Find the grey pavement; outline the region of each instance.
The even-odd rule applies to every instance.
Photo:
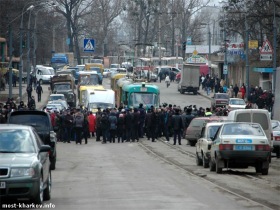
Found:
[[[36,109],[40,109],[47,103],[49,95],[50,95],[50,91],[48,90],[49,84],[42,84],[43,92],[41,96],[41,100],[39,103],[38,100],[36,90],[35,91],[33,87],[32,95],[35,97],[36,106]],[[9,97],[9,85],[6,85],[6,87],[5,91],[0,90],[0,103],[5,103]],[[16,87],[12,87],[12,97],[16,102],[17,106],[18,105],[20,101],[19,96],[19,86],[18,83]],[[24,104],[27,104],[27,94],[26,90],[27,84],[22,84],[22,99],[24,102]]]
[[[209,95],[207,95],[207,92],[200,87],[199,92],[198,90],[198,94],[204,97],[209,99],[210,101],[211,99],[214,95],[214,94],[215,93],[210,91]]]

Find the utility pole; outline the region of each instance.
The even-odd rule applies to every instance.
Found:
[[[9,98],[12,98],[12,78],[13,74],[12,69],[12,51],[13,53],[12,41],[13,37],[12,39],[12,29],[10,24],[9,27]]]
[[[159,24],[158,37],[158,41],[159,43],[158,42],[159,52],[159,73],[161,70],[161,1],[159,1]]]
[[[276,72],[277,74],[276,70],[277,66],[276,67],[277,54],[276,56],[277,52],[277,30],[276,25],[275,8],[275,4],[274,0],[273,0],[274,8],[273,25],[273,83],[272,92],[275,96],[276,79]]]
[[[245,13],[245,25],[246,35],[245,39],[246,53],[246,58],[245,56],[246,60],[246,94],[247,100],[248,100],[250,92],[249,90],[250,86],[249,73],[249,46],[248,42],[249,34],[247,21],[247,17]]]
[[[30,62],[30,23],[31,15],[31,11],[30,9],[29,14],[28,26],[27,33],[27,85],[29,85],[30,81],[29,82],[30,78],[30,69],[31,71],[30,67],[31,69]]]
[[[224,55],[224,63],[223,72],[225,83],[226,85],[227,83],[227,78],[228,68],[227,53],[227,45],[226,41],[227,41],[226,37],[226,33],[225,20],[225,13],[224,16],[224,46],[225,50]]]
[[[22,58],[23,50],[23,46],[22,48],[23,40],[23,13],[22,15],[20,27],[20,55],[19,70],[19,97],[21,102],[23,98],[22,97],[22,80],[23,64]]]
[[[210,24],[208,24],[208,39],[209,45],[208,60],[208,73],[211,78],[211,35],[210,28]]]

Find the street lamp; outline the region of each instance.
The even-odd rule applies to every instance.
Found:
[[[19,72],[19,93],[20,101],[22,101],[22,78],[23,66],[22,57],[23,51],[22,47],[23,43],[23,17],[24,13],[33,9],[35,7],[33,5],[29,6],[26,10],[27,11],[23,11],[25,10],[25,6],[23,9],[21,15],[20,33],[20,55]]]

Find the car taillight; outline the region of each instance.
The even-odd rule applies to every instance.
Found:
[[[274,139],[276,141],[280,141],[280,136],[275,136]]]
[[[258,151],[270,151],[271,149],[269,145],[255,145],[255,150]]]
[[[231,144],[220,144],[219,146],[219,150],[233,150],[233,145]]]

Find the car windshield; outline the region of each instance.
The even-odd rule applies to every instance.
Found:
[[[80,75],[80,85],[97,85],[98,83],[98,75],[96,74],[92,74],[90,75]]]
[[[105,109],[114,107],[114,105],[109,103],[97,102],[95,103],[90,103],[89,106],[90,109],[96,109],[100,107],[101,109]]]
[[[249,124],[241,123],[243,124],[238,123],[236,124],[225,124],[221,133],[221,135],[248,135],[263,136],[265,135],[260,126],[261,125],[255,124]]]
[[[28,130],[16,129],[2,129],[0,132],[0,153],[33,153],[35,152],[35,148],[34,144],[32,140],[32,136]]]
[[[53,89],[55,90],[53,91],[60,91],[67,90],[71,89],[71,88],[70,84],[55,84]]]
[[[229,96],[226,94],[217,94],[216,97],[218,99],[229,99]]]
[[[111,64],[110,68],[119,68],[119,64]]]
[[[43,75],[53,75],[52,71],[49,69],[39,69],[38,72],[38,74]]]
[[[198,119],[193,119],[190,124],[191,127],[203,127],[204,125],[205,123],[206,125],[206,120]]]
[[[143,105],[147,105],[149,106],[153,105],[154,106],[158,106],[158,98],[156,94],[150,93],[132,93],[130,96],[130,103],[133,107],[137,107],[141,102]]]
[[[95,71],[98,73],[101,73],[101,69],[98,67],[90,67],[90,70]]]
[[[279,122],[271,122],[272,129],[275,131],[280,131],[280,126]]]
[[[245,101],[244,100],[232,99],[230,101],[231,106],[232,105],[246,105]]]
[[[220,126],[216,125],[215,126],[211,126],[209,127],[207,136],[210,138],[213,138],[215,135]]]
[[[10,123],[25,125],[29,125],[33,127],[39,132],[44,131],[48,131],[50,128],[48,116],[39,114],[35,114],[27,113],[29,114],[13,115],[10,118]]]
[[[58,99],[64,100],[65,100],[65,99],[64,95],[60,95],[62,96],[59,95],[57,96],[51,96],[49,97],[49,101],[60,100]]]

